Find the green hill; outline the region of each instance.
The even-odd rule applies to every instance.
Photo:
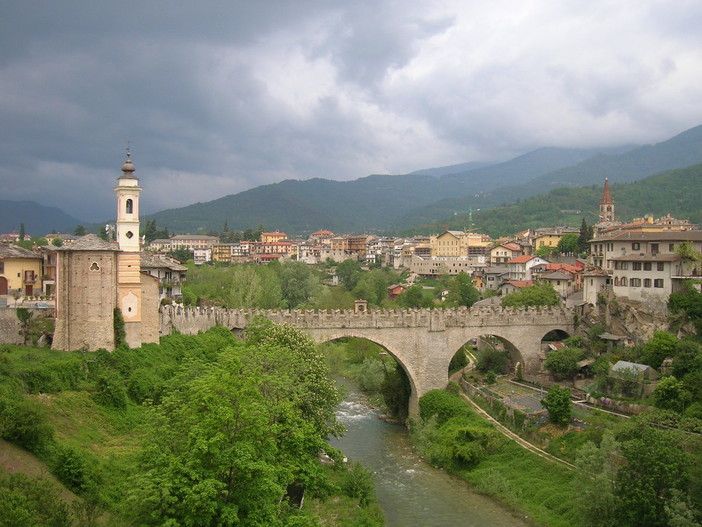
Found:
[[[42,236],[54,230],[59,231],[73,231],[77,225],[85,225],[87,224],[55,207],[47,207],[31,201],[20,201],[0,200],[0,232],[19,232],[20,223],[24,223],[27,235]]]
[[[318,178],[304,181],[289,180],[259,187],[212,201],[164,211],[148,216],[160,226],[176,232],[201,232],[221,228],[226,220],[230,228],[241,230],[261,224],[270,229],[278,228],[290,233],[310,232],[323,228],[341,232],[382,230],[397,223],[397,218],[420,205],[427,205],[449,197],[479,192],[485,188],[494,189],[507,182],[520,183],[595,155],[598,151],[554,148],[544,148],[503,163],[439,177],[425,174],[391,175],[373,175],[352,181],[336,181]],[[416,217],[400,225],[417,223]],[[432,220],[444,214],[432,215]],[[435,169],[441,172],[451,169]]]
[[[575,188],[560,188],[525,200],[518,203],[475,212],[473,216],[473,225],[491,236],[509,235],[525,229],[549,226],[579,226],[583,218],[590,224],[596,223],[599,202],[602,192],[602,181],[599,185]],[[698,200],[702,190],[702,163],[685,168],[667,171],[639,181],[611,184],[617,217],[624,221],[647,215],[661,216],[669,213],[675,217],[689,220],[695,223],[702,223],[702,203]],[[424,230],[433,232],[445,225],[453,229],[460,229],[470,226],[466,213],[435,222]]]
[[[638,180],[667,170],[686,167],[702,162],[702,125],[688,130],[666,141],[653,145],[644,146],[618,154],[600,154],[571,166],[559,169],[532,179],[527,183],[517,185],[508,183],[496,189],[486,187],[476,194],[470,195],[455,194],[449,198],[409,210],[394,223],[395,227],[416,224],[431,223],[433,218],[445,218],[458,211],[486,209],[512,203],[562,187],[572,187],[593,185],[601,185],[605,178],[609,178],[611,183]],[[579,208],[574,206],[567,209]]]

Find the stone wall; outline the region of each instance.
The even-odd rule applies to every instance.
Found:
[[[0,345],[5,344],[10,344],[19,345],[23,344],[23,340],[19,333],[20,331],[20,325],[16,315],[16,309],[12,308],[2,308],[0,311]],[[32,313],[35,318],[50,318],[54,316],[54,309],[44,309],[26,308]]]

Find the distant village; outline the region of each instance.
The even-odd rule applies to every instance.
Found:
[[[189,251],[196,266],[216,262],[227,264],[247,263],[264,264],[277,260],[294,259],[313,265],[332,261],[338,263],[351,259],[365,265],[381,265],[409,271],[411,277],[436,277],[464,272],[472,277],[474,286],[481,291],[496,290],[498,298],[539,281],[550,283],[563,299],[573,305],[579,303],[597,304],[599,294],[609,291],[616,296],[646,303],[652,309],[664,309],[669,295],[682,288],[683,281],[697,276],[698,270],[694,262],[680,255],[679,247],[684,244],[698,253],[702,250],[702,233],[695,224],[668,216],[657,218],[649,216],[626,222],[616,220],[614,200],[606,180],[599,208],[599,222],[591,227],[584,252],[582,245],[573,247],[573,241],[583,236],[582,229],[567,227],[547,227],[520,232],[509,238],[493,239],[472,229],[463,231],[447,230],[438,235],[396,238],[367,235],[336,234],[327,230],[314,231],[306,240],[291,238],[284,232],[262,232],[258,241],[223,243],[215,236],[182,234],[141,244],[140,271],[158,280],[160,299],[182,300],[181,287],[186,278],[187,266],[167,253]],[[16,304],[53,307],[56,290],[56,255],[59,248],[51,244],[30,250],[17,246],[19,233],[0,234],[0,307]],[[67,249],[79,236],[49,232],[45,237]],[[394,297],[404,289],[399,284],[390,294]]]

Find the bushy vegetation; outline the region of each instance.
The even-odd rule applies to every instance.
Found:
[[[512,293],[507,294],[502,298],[501,305],[507,307],[549,306],[559,305],[562,302],[555,290],[550,284],[544,283],[538,283],[521,289]]]
[[[238,340],[221,327],[196,336],[174,335],[163,338],[160,345],[146,345],[139,349],[120,348],[112,353],[57,352],[7,345],[0,357],[0,437],[28,449],[44,460],[63,484],[81,496],[76,507],[67,510],[47,492],[43,505],[34,498],[42,484],[0,477],[2,520],[12,519],[11,525],[93,525],[94,519],[108,510],[112,525],[192,525],[215,524],[270,525],[315,525],[314,507],[295,508],[285,499],[289,484],[303,485],[309,504],[346,494],[375,525],[383,524],[367,478],[358,467],[345,476],[346,468],[341,466],[331,471],[342,475],[337,478],[318,462],[322,451],[334,458],[339,456],[326,440],[342,431],[333,414],[340,397],[328,375],[325,360],[310,339],[292,328],[262,322],[252,325],[246,340]],[[35,518],[34,523],[18,519]]]

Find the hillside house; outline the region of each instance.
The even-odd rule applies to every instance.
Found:
[[[36,294],[41,294],[42,256],[34,252],[15,245],[0,244],[0,295],[4,296],[18,293],[22,296],[32,296]]]
[[[503,243],[490,249],[490,265],[503,265],[514,258],[523,254],[521,246],[513,243]]]
[[[509,279],[519,281],[532,280],[532,273],[531,271],[533,267],[549,263],[548,261],[543,258],[536,256],[522,255],[509,260],[506,264],[509,274]]]
[[[146,252],[140,252],[141,272],[158,279],[158,285],[159,301],[168,298],[179,302],[182,301],[182,285],[185,281],[188,268],[175,259],[164,255],[156,255]]]

